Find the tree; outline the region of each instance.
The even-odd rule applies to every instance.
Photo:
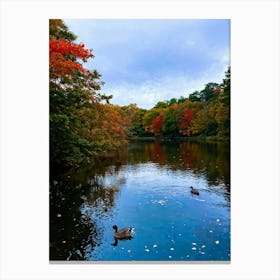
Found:
[[[193,113],[191,109],[187,108],[185,111],[185,113],[182,117],[179,125],[180,131],[181,134],[184,135],[190,136],[191,132],[191,127],[193,120]]]
[[[200,92],[201,98],[201,100],[206,101],[206,102],[215,97],[216,97],[215,89],[220,86],[219,85],[219,84],[211,82],[206,84],[204,89]]]
[[[229,66],[227,70],[225,73],[225,79],[223,79],[223,82],[221,86],[222,91],[221,98],[222,103],[227,106],[230,104],[230,92],[231,84],[230,86],[231,70]]]
[[[75,41],[77,38],[77,36],[68,29],[68,28],[61,19],[50,19],[49,22],[49,33],[50,39],[59,39],[63,38],[71,42]]]
[[[201,93],[199,91],[195,91],[189,95],[189,100],[193,102],[197,101],[201,101]]]
[[[77,71],[89,75],[90,71],[84,68],[81,64],[77,62],[77,59],[82,59],[83,62],[86,62],[88,58],[93,58],[92,50],[88,50],[84,48],[84,44],[80,43],[80,44],[73,43],[66,40],[66,39],[61,38],[59,39],[51,39],[49,42],[49,63],[50,77],[51,79],[58,78],[65,76],[73,75]]]
[[[159,116],[155,118],[152,122],[152,132],[156,135],[154,136],[159,136],[162,130],[163,125],[164,117],[163,115],[159,115]]]
[[[164,119],[163,129],[162,130],[164,135],[171,137],[179,136],[178,119],[178,107],[177,105],[173,105],[173,106],[168,107],[164,115],[165,118]]]
[[[102,83],[98,81],[100,74],[96,71],[91,72],[83,67],[82,63],[93,57],[91,50],[85,49],[83,44],[72,43],[76,36],[68,30],[62,20],[50,20],[49,61],[49,67],[50,119],[50,158],[51,166],[69,167],[78,165],[89,160],[90,156],[94,153],[88,140],[82,134],[85,124],[81,118],[79,112],[81,108],[89,107],[94,103],[99,101],[101,96],[97,94],[101,87]]]

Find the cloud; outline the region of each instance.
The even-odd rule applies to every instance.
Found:
[[[91,20],[65,20],[71,31],[78,35],[78,42],[84,42],[87,48],[92,48],[96,57],[87,64],[88,69],[97,69],[102,75],[102,79],[105,83],[103,90],[106,94],[114,94],[113,103],[121,105],[135,103],[142,108],[152,108],[159,100],[167,100],[174,97],[186,96],[193,91],[202,89],[207,82],[220,82],[229,63],[229,24],[229,20],[190,20],[184,19],[166,20],[140,19],[136,20],[122,19],[118,20],[110,19]]]
[[[138,105],[141,108],[149,109],[155,106],[156,103],[160,101],[169,100],[174,97],[178,98],[181,96],[188,97],[188,95],[196,90],[202,90],[208,82],[214,82],[221,83],[224,77],[224,73],[227,68],[227,64],[221,64],[217,65],[214,65],[197,78],[193,78],[192,76],[166,76],[152,80],[148,80],[140,84],[128,83],[122,83],[118,85],[107,87],[105,93],[113,95],[112,104],[127,105],[134,103]]]

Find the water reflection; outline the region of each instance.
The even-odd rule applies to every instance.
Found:
[[[205,203],[205,197],[217,197],[210,207],[230,207],[229,145],[224,143],[208,143],[186,142],[171,143],[149,142],[133,142],[126,148],[117,152],[93,160],[93,163],[85,168],[76,169],[66,174],[57,174],[58,172],[51,171],[50,182],[50,260],[65,260],[124,259],[147,259],[146,255],[134,255],[131,247],[127,248],[127,256],[123,255],[123,249],[130,245],[139,246],[139,240],[132,240],[119,246],[118,241],[113,237],[112,224],[117,218],[119,223],[125,223],[127,219],[131,218],[133,222],[137,218],[139,233],[144,226],[139,221],[145,221],[149,215],[160,219],[158,229],[163,231],[169,224],[163,225],[165,217],[157,216],[155,207],[179,209],[177,216],[172,218],[175,224],[188,217],[180,212],[180,207],[189,207],[199,203]],[[199,185],[195,188],[202,188],[202,195],[196,197],[186,205],[182,197],[191,198],[189,186],[185,186],[187,191],[181,186],[186,185],[185,178],[191,178]],[[155,240],[151,247],[144,248],[144,253],[151,253],[150,250],[154,250],[155,254],[154,258],[160,260],[158,244],[160,240]],[[201,229],[197,228],[198,225],[194,224],[188,229],[196,236],[202,236]],[[205,254],[201,254],[194,259],[203,259]],[[224,232],[228,235],[228,221]],[[109,246],[118,249],[119,251],[112,251]],[[207,184],[201,183],[202,177]],[[167,180],[172,177],[172,184]],[[189,211],[197,211],[190,207]],[[183,223],[180,230],[184,230]],[[188,253],[189,259],[193,256]],[[161,174],[156,174],[160,170]]]

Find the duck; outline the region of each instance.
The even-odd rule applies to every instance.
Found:
[[[131,239],[132,237],[132,232],[133,234],[134,228],[132,227],[125,228],[118,230],[117,224],[112,227],[115,231],[114,236],[115,239],[123,240],[121,239]]]
[[[191,193],[197,195],[199,195],[199,191],[195,189],[191,186],[190,189],[191,187]]]

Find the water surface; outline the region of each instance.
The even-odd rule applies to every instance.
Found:
[[[52,173],[50,193],[50,260],[128,261],[230,261],[230,206],[229,145],[224,143],[172,142],[163,143],[157,142],[132,142],[124,149],[115,154],[108,155],[97,160],[86,168],[73,170],[69,173],[56,175]],[[122,240],[114,245],[113,231],[112,227],[115,223],[119,228],[131,226],[135,228],[135,232],[131,240]],[[194,187],[200,191],[199,197],[190,193],[190,186]]]

